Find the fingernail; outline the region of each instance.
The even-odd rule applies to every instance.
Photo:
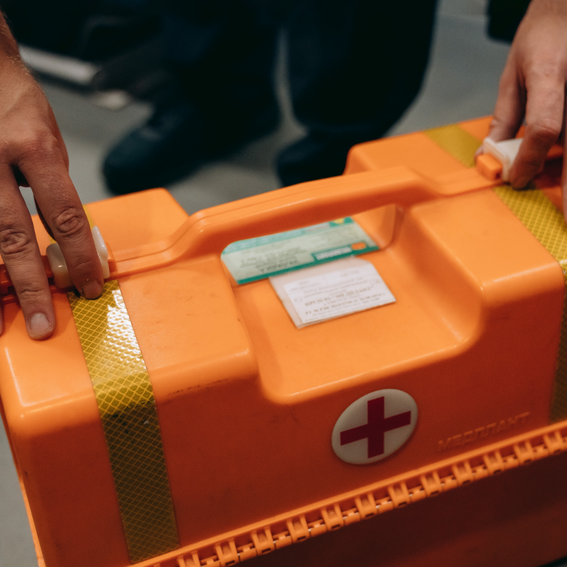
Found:
[[[102,286],[97,280],[93,280],[87,282],[83,287],[82,292],[83,296],[88,299],[93,299],[97,298],[101,295],[102,291]]]
[[[43,313],[35,313],[31,318],[29,324],[30,331],[30,335],[34,338],[42,338],[53,329],[47,318]]]

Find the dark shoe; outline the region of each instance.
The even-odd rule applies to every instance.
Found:
[[[273,131],[279,125],[279,111],[275,102],[265,109],[260,109],[251,116],[232,113],[224,117],[217,115],[209,118],[184,99],[178,99],[160,105],[147,123],[131,132],[109,151],[103,163],[103,172],[108,187],[114,194],[123,194],[166,185],[178,180],[193,172],[205,163],[227,155],[240,149],[248,143]]]
[[[303,182],[341,175],[345,168],[348,151],[353,144],[348,141],[333,139],[329,137],[311,134],[293,144],[281,152],[277,160],[277,171],[284,187]]]

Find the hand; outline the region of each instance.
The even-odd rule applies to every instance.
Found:
[[[49,232],[59,244],[66,260],[72,282],[86,298],[97,298],[102,290],[102,272],[86,216],[68,173],[68,155],[52,111],[42,91],[20,60],[16,45],[0,13],[0,253],[4,261],[20,303],[25,318],[28,334],[35,339],[49,338],[56,327],[51,295],[29,213],[19,189],[20,183],[31,187],[43,222]],[[0,333],[4,324],[0,318]]]
[[[526,124],[524,139],[510,173],[511,184],[517,188],[524,188],[541,168],[547,153],[565,129],[565,94],[567,82],[567,2],[563,0],[532,0],[527,13],[521,23],[515,36],[507,62],[500,81],[499,92],[490,129],[490,137],[496,141],[513,138],[524,120]],[[567,159],[564,159],[562,187],[563,191],[564,213],[567,218]]]

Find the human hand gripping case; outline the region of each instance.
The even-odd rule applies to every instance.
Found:
[[[567,448],[567,337],[564,308],[567,232],[558,206],[560,162],[550,160],[536,182],[538,190],[516,192],[493,175],[485,175],[474,167],[474,154],[489,129],[486,119],[361,145],[351,151],[344,176],[299,185],[187,215],[163,189],[87,205],[88,212],[110,249],[110,275],[102,297],[91,302],[52,287],[58,326],[51,340],[30,341],[19,306],[8,292],[4,300],[5,332],[0,338],[0,407],[35,531],[39,563],[48,567],[169,567],[226,566],[249,560],[251,566],[300,565],[539,565],[567,554],[567,460],[561,453]],[[268,278],[239,285],[220,259],[229,244],[345,218],[354,220],[376,244],[357,259],[388,287],[392,300],[298,328]],[[50,240],[35,218],[40,248],[44,251]],[[286,290],[298,294],[307,277]],[[0,285],[10,292],[5,270]]]

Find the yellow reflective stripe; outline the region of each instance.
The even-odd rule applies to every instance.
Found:
[[[425,134],[450,155],[466,167],[475,167],[475,154],[482,142],[463,129],[458,125],[449,125],[424,131]]]
[[[87,300],[72,292],[67,293],[95,394],[107,446],[127,544],[131,561],[135,563],[178,548],[179,543],[154,396],[148,373],[117,281],[110,281],[105,284],[102,296],[95,300]]]
[[[508,184],[494,188],[495,194],[506,204],[511,211],[558,262],[563,272],[567,294],[567,228],[562,214],[541,191],[533,190],[515,191]],[[467,167],[474,167],[474,155],[481,142],[456,125],[427,130],[425,133],[443,149]],[[559,346],[550,416],[552,422],[567,419],[567,303],[564,299]]]

